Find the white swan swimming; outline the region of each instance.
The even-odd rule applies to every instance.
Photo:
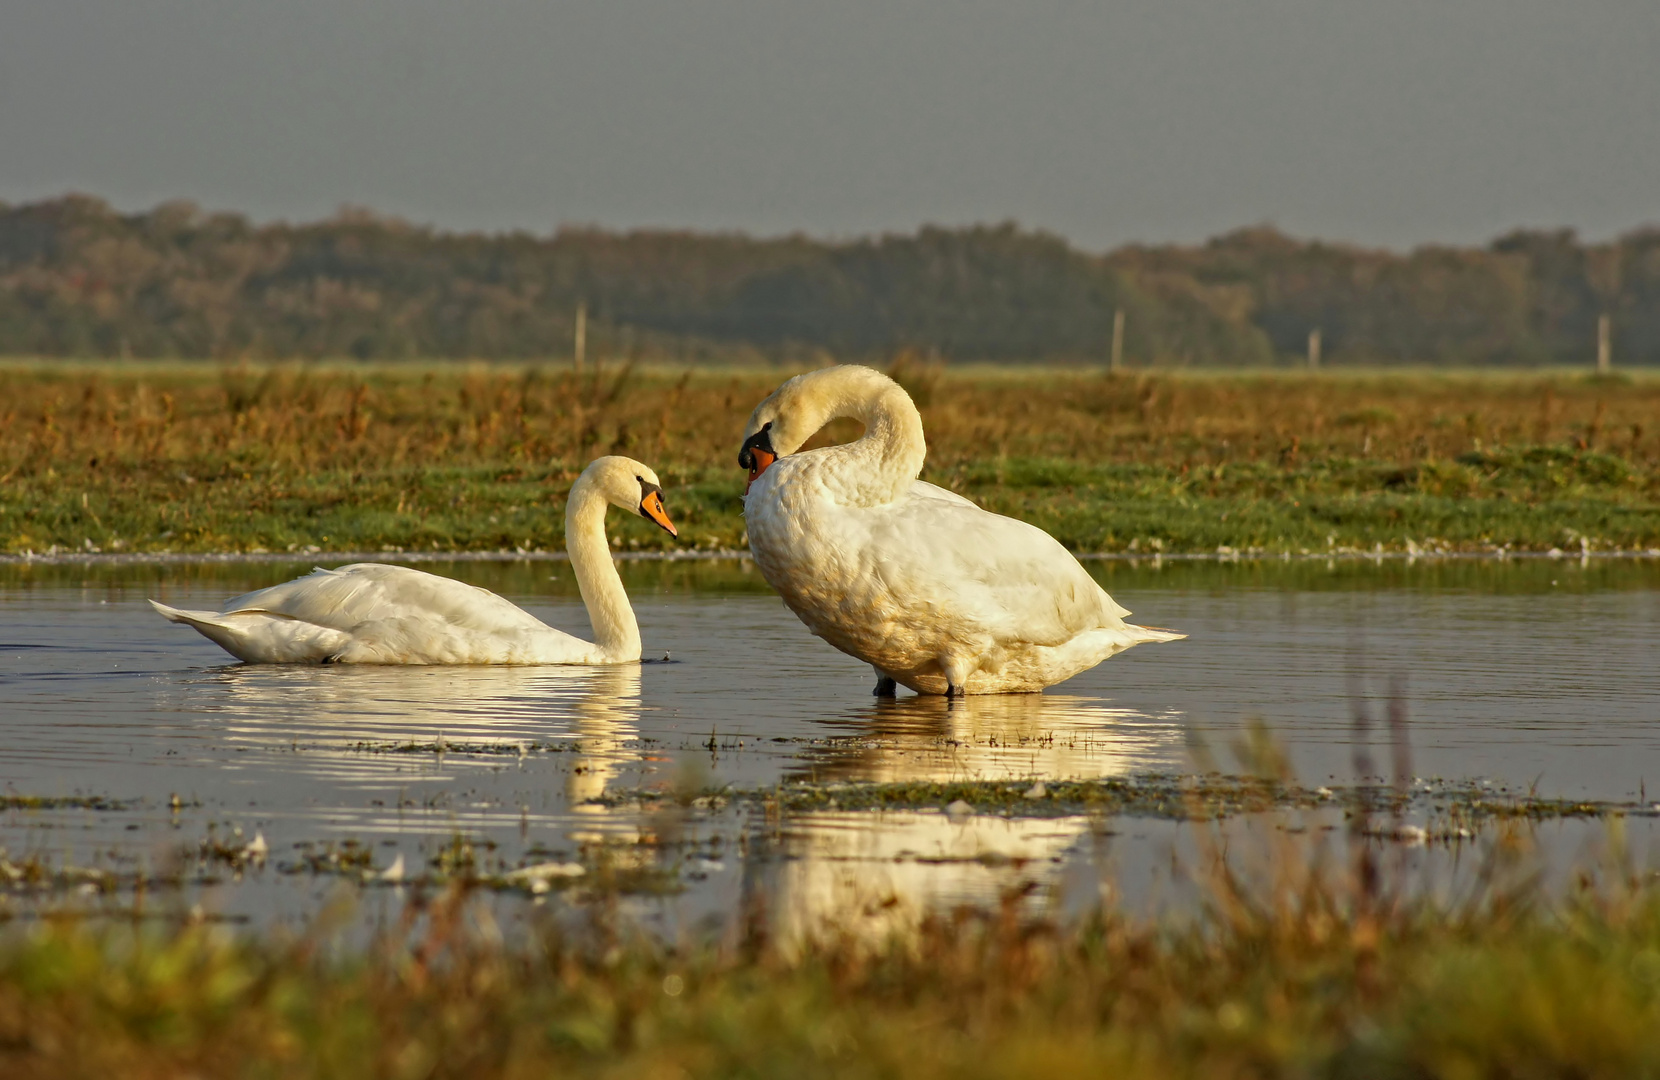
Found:
[[[738,460],[751,471],[744,512],[750,546],[762,574],[813,633],[876,669],[878,694],[892,694],[895,681],[921,693],[949,695],[1036,691],[1065,680],[1138,643],[1177,640],[1186,635],[1124,622],[1127,614],[1056,540],[1035,526],[983,510],[965,498],[917,479],[926,451],[920,414],[901,386],[872,368],[847,365],[812,372],[787,380],[752,412]],[[844,416],[862,421],[866,434],[851,443],[794,453],[827,422]]]
[[[590,463],[571,488],[566,510],[567,551],[597,640],[589,642],[549,626],[495,593],[457,581],[401,566],[365,562],[327,570],[232,599],[219,612],[185,611],[150,602],[167,619],[191,626],[241,660],[256,663],[485,664],[613,664],[637,662],[642,655],[638,625],[610,553],[603,526],[607,503],[647,517],[675,536],[655,472],[627,457],[607,456]]]

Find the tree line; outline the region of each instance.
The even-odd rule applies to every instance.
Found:
[[[601,352],[688,359],[731,356],[873,358],[910,348],[962,361],[1104,361],[1121,311],[1125,361],[1140,365],[1286,363],[1302,357],[1310,332],[1319,329],[1327,362],[1487,365],[1590,362],[1599,318],[1609,317],[1617,363],[1660,363],[1660,227],[1637,230],[1608,243],[1584,244],[1570,231],[1517,231],[1482,247],[1427,246],[1403,253],[1293,238],[1267,227],[1239,230],[1198,246],[1130,246],[1104,254],[1085,253],[1052,235],[1007,225],[942,228],[842,242],[659,230],[562,229],[550,236],[443,232],[353,208],[320,223],[264,224],[178,202],[127,215],[87,195],[0,207],[0,355],[178,357],[538,358],[569,356],[578,304]]]

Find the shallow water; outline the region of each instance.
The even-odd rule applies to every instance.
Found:
[[[234,845],[263,834],[271,849],[265,868],[227,866],[190,892],[210,909],[262,918],[306,918],[338,883],[336,876],[281,871],[325,867],[330,846],[352,839],[376,873],[401,856],[412,870],[463,846],[490,866],[553,863],[659,870],[682,891],[667,901],[639,901],[639,913],[670,928],[721,918],[762,894],[784,925],[869,907],[889,895],[915,901],[887,912],[990,899],[1024,879],[1098,883],[1103,826],[1082,817],[949,820],[937,810],[810,813],[770,824],[730,810],[669,814],[599,797],[645,789],[761,788],[796,780],[1062,779],[1239,768],[1232,750],[1252,717],[1265,721],[1301,779],[1311,784],[1388,773],[1403,750],[1414,775],[1482,779],[1566,797],[1634,801],[1660,770],[1660,566],[1655,560],[1090,564],[1138,620],[1189,632],[1189,641],[1139,647],[1041,696],[873,701],[870,670],[809,636],[744,562],[624,563],[651,663],[625,668],[458,669],[246,666],[150,611],[145,596],[192,608],[307,571],[305,563],[0,565],[0,792],[12,796],[96,795],[126,802],[119,810],[11,808],[0,819],[0,847],[69,865],[157,868],[204,839]],[[423,563],[422,568],[496,589],[555,625],[585,634],[586,620],[563,562]],[[1168,822],[1115,825],[1110,863],[1121,891],[1148,896]],[[1409,716],[1405,746],[1381,723],[1392,705]]]

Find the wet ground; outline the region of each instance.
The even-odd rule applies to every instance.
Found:
[[[0,894],[15,915],[43,896],[130,907],[138,899],[262,922],[305,922],[344,887],[370,898],[463,873],[532,903],[615,885],[642,918],[673,933],[761,905],[787,930],[856,912],[904,912],[992,900],[1013,890],[1157,899],[1182,832],[1168,802],[1055,782],[1125,780],[1150,793],[1204,769],[1240,774],[1265,762],[1238,749],[1259,722],[1295,776],[1299,821],[1316,829],[1342,825],[1354,785],[1399,783],[1414,797],[1400,841],[1459,839],[1458,810],[1495,792],[1603,806],[1531,826],[1565,863],[1599,841],[1614,806],[1648,844],[1651,781],[1660,799],[1660,559],[1091,563],[1104,585],[1142,621],[1189,632],[1189,641],[1138,647],[1041,696],[875,701],[870,670],[812,637],[740,560],[624,563],[650,663],[617,669],[265,668],[238,664],[190,630],[161,621],[144,598],[195,608],[306,572],[309,563],[5,563],[0,571]],[[421,563],[422,568],[495,589],[562,629],[586,634],[586,618],[561,561]]]

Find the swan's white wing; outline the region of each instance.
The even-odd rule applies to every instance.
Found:
[[[1117,626],[1129,612],[1114,602],[1060,543],[1036,526],[986,511],[959,497],[927,484],[931,490],[871,511],[871,549],[878,553],[873,569],[906,596],[937,597],[940,610],[972,624],[1001,641],[1050,645],[1062,643],[1091,628]]]
[[[919,480],[914,482],[910,490],[910,498],[915,499],[932,499],[955,505],[971,507],[978,509],[977,505],[970,500],[950,490]]]
[[[409,620],[444,623],[454,627],[509,635],[519,632],[549,630],[546,624],[493,592],[458,581],[400,566],[364,562],[331,570],[320,568],[304,577],[231,599],[221,609],[224,614],[261,610],[333,629],[349,630],[366,622]]]

